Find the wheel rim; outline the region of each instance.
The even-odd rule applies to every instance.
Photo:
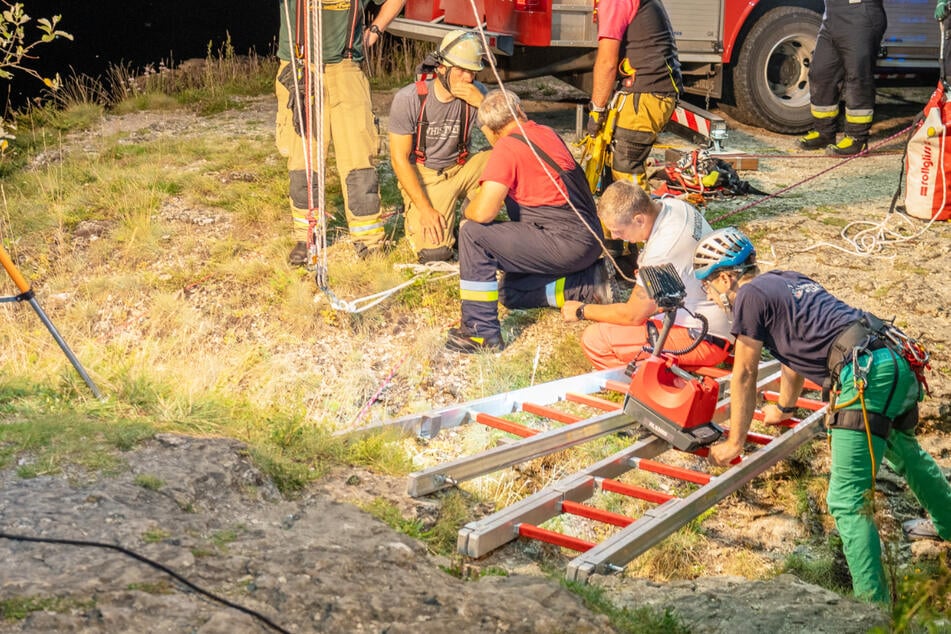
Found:
[[[765,78],[769,93],[775,102],[791,109],[809,105],[808,71],[815,47],[815,39],[796,34],[784,39],[777,43],[770,52],[765,69]]]

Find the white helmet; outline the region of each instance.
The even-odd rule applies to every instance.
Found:
[[[460,29],[450,31],[445,35],[436,54],[441,64],[449,67],[456,66],[474,72],[481,71],[484,67],[483,57],[485,53],[480,39],[476,33]]]
[[[695,250],[693,266],[696,278],[702,281],[721,270],[730,270],[744,268],[755,265],[756,259],[755,249],[750,239],[733,226],[711,232],[699,242]]]

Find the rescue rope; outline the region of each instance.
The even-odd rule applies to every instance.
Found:
[[[387,290],[349,301],[338,298],[329,287],[321,288],[333,309],[355,314],[361,313],[378,305],[397,292],[421,280],[428,282],[437,281],[458,275],[458,264],[449,262],[440,261],[423,264],[398,264],[393,267],[399,269],[408,269],[414,272],[413,277]],[[439,276],[428,278],[432,273],[443,273]]]

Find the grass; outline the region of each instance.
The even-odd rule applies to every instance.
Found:
[[[6,621],[22,621],[35,612],[47,611],[57,613],[64,613],[76,610],[88,611],[95,608],[96,603],[95,598],[83,599],[68,597],[16,597],[0,600],[0,618]]]
[[[618,631],[631,634],[649,632],[653,634],[689,634],[692,630],[678,618],[670,609],[660,610],[646,606],[636,608],[620,607],[614,605],[600,588],[574,582],[562,581],[565,586],[580,597],[588,608],[608,616],[612,624]]]
[[[249,130],[241,119],[230,129],[209,115],[254,107],[250,96],[271,93],[276,60],[236,54],[227,42],[209,45],[206,59],[179,70],[160,64],[143,77],[117,66],[104,81],[73,77],[53,102],[17,114],[17,138],[0,163],[0,237],[61,333],[108,398],[95,401],[37,317],[21,303],[0,306],[0,337],[6,343],[0,366],[0,468],[16,468],[21,478],[73,473],[75,468],[112,474],[127,470],[126,453],[159,432],[230,437],[246,442],[250,456],[286,496],[298,495],[337,464],[363,464],[378,473],[401,476],[416,468],[404,444],[381,434],[345,444],[331,433],[424,407],[426,399],[460,402],[589,370],[587,361],[555,311],[502,311],[504,336],[527,342],[500,355],[478,355],[465,361],[465,392],[433,394],[443,330],[458,319],[458,285],[454,279],[413,285],[373,311],[352,315],[334,309],[321,294],[315,302],[313,275],[288,267],[284,260],[291,243],[286,200],[286,165],[274,150],[271,122]],[[502,507],[572,471],[592,451],[614,452],[625,442],[612,435],[575,452],[533,462],[521,473],[481,478],[466,490],[443,494],[438,517],[423,523],[380,497],[365,508],[394,528],[424,541],[433,552],[449,555],[476,499]],[[331,288],[343,301],[383,290],[409,277],[393,265],[413,260],[405,241],[384,257],[358,262],[340,233],[340,183],[331,169],[327,191],[335,217],[328,254]],[[707,575],[709,539],[699,523],[679,531],[638,560],[633,570],[658,579]],[[684,631],[670,613],[614,608],[593,589],[571,587],[627,631]],[[423,50],[396,48],[370,60],[376,89],[407,83]],[[789,560],[786,569],[834,588],[837,582],[835,561]],[[821,513],[821,485],[808,480],[794,485],[797,513]],[[942,587],[920,582],[905,610],[922,616]],[[401,202],[392,172],[384,160],[379,167],[384,207],[390,211]],[[236,538],[240,528],[217,532],[194,556],[214,556]],[[504,435],[475,432],[458,441],[465,453],[497,444]],[[160,123],[125,129],[111,116],[144,112]],[[147,490],[160,490],[167,484],[151,474],[138,474],[134,483]],[[734,570],[751,576],[762,561],[737,556]],[[376,343],[402,337],[399,359]],[[144,541],[162,541],[170,535],[158,527],[141,535]],[[402,235],[399,215],[386,224],[394,240]],[[196,135],[162,127],[175,118]],[[730,218],[729,223],[761,217],[759,209]],[[618,513],[632,510],[623,500],[606,501]],[[91,130],[77,150],[71,135]],[[17,613],[49,600],[31,599]],[[346,364],[322,364],[327,359],[346,359]]]

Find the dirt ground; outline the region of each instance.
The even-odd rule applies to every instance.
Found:
[[[439,498],[408,499],[404,481],[353,469],[341,470],[318,482],[301,500],[284,500],[251,464],[238,442],[165,436],[150,442],[131,458],[132,471],[114,478],[75,473],[25,480],[0,472],[0,528],[8,533],[39,532],[132,545],[206,588],[263,613],[290,632],[611,632],[610,623],[583,607],[579,599],[547,578],[530,551],[518,542],[473,565],[484,570],[495,565],[508,573],[466,583],[440,570],[449,564],[352,505],[381,496],[415,517],[429,517]],[[765,192],[789,191],[734,216],[755,239],[762,262],[811,274],[841,298],[896,322],[932,350],[931,397],[923,405],[922,443],[951,473],[951,286],[941,281],[951,246],[949,223],[928,224],[887,214],[901,159],[899,142],[876,149],[875,144],[901,130],[926,99],[927,91],[882,92],[872,154],[846,163],[819,155],[796,154],[793,138],[751,129],[731,121],[727,148],[759,157],[759,169],[739,174]],[[862,632],[885,619],[882,612],[785,575],[760,582],[718,575],[717,563],[750,549],[772,562],[788,554],[805,531],[799,520],[762,510],[763,500],[738,495],[706,525],[715,539],[707,558],[712,576],[664,583],[624,575],[594,579],[616,605],[674,610],[694,632]],[[0,598],[63,595],[74,603],[34,613],[23,621],[0,621],[0,632],[239,632],[270,631],[248,616],[205,599],[153,570],[111,552],[0,540]],[[261,140],[273,129],[273,100],[262,98],[240,113],[212,123],[173,113],[110,118],[105,125],[143,135],[172,134],[214,125]],[[429,359],[435,378],[424,398],[410,394],[389,402],[390,409],[424,401],[434,407],[457,402],[474,370],[473,360],[439,350]],[[573,136],[575,106],[556,102],[558,90],[524,87],[529,116]],[[550,318],[522,329],[505,354],[534,349],[547,340],[575,337],[581,332]],[[863,229],[890,239],[896,232],[910,239],[885,245],[872,255],[858,254],[841,235]],[[363,347],[377,351],[381,369],[413,332],[395,336],[389,331],[370,334]],[[902,483],[881,486],[894,492],[890,526],[921,512],[901,496]],[[755,197],[710,201],[705,214],[714,221],[756,201]],[[151,474],[170,484],[153,491],[135,483],[136,474]],[[664,146],[688,150],[692,145],[665,133],[655,155],[662,159]],[[310,355],[325,359],[327,375],[344,374],[340,355]],[[384,112],[391,94],[374,96],[378,112]],[[227,225],[210,221],[208,233],[227,231]],[[904,544],[905,557],[923,554]],[[396,379],[392,392],[411,389]]]

